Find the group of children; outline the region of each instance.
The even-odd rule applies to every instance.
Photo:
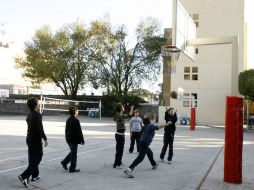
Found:
[[[176,113],[173,108],[167,109],[165,115],[166,125],[155,125],[155,117],[152,113],[145,115],[144,119],[139,118],[139,110],[133,110],[134,107],[132,106],[129,114],[123,114],[124,108],[122,104],[118,103],[116,106],[116,112],[114,119],[116,122],[116,134],[115,132],[116,148],[115,160],[112,168],[122,168],[123,164],[122,162],[125,140],[125,133],[126,129],[125,122],[125,118],[130,118],[130,136],[131,142],[129,152],[132,153],[134,149],[135,141],[137,148],[138,155],[137,157],[128,168],[124,169],[124,173],[130,178],[133,178],[133,171],[136,166],[143,161],[144,157],[147,155],[153,169],[157,169],[157,164],[154,159],[152,151],[149,146],[151,144],[155,134],[155,130],[162,128],[165,128],[164,139],[164,144],[160,156],[161,160],[163,161],[168,145],[169,149],[168,162],[171,163],[173,152],[173,145],[175,126],[177,119]],[[47,138],[44,132],[42,122],[42,116],[38,111],[38,100],[32,97],[27,100],[27,105],[30,111],[30,112],[27,116],[26,120],[28,128],[26,141],[28,148],[28,167],[23,173],[18,176],[19,179],[26,188],[30,180],[35,181],[40,179],[39,174],[39,169],[38,167],[41,161],[43,154],[43,146],[42,139],[44,142],[44,146],[48,146]],[[84,145],[85,143],[80,123],[76,116],[78,115],[78,110],[74,107],[70,107],[69,110],[70,117],[67,119],[65,129],[65,138],[70,150],[69,154],[60,162],[63,168],[71,173],[81,171],[76,168],[77,162],[77,156],[78,144]],[[67,167],[70,162],[70,168]]]
[[[152,150],[149,147],[155,135],[155,130],[159,130],[160,128],[164,128],[165,133],[164,134],[163,145],[162,150],[160,156],[161,161],[164,161],[164,157],[168,146],[169,146],[168,161],[170,165],[172,160],[173,154],[173,145],[175,129],[176,129],[175,124],[177,121],[177,117],[176,113],[173,108],[166,109],[165,115],[166,125],[155,125],[155,118],[154,114],[150,113],[146,115],[143,120],[139,117],[138,109],[133,112],[133,106],[131,108],[129,115],[123,114],[124,110],[123,104],[119,103],[116,107],[115,122],[116,120],[116,128],[117,130],[115,135],[116,139],[116,148],[115,161],[113,167],[116,168],[120,168],[122,164],[122,158],[125,140],[125,120],[123,119],[130,117],[130,136],[131,142],[129,152],[132,153],[134,148],[135,140],[136,140],[137,149],[138,155],[136,158],[128,168],[124,169],[124,173],[130,178],[134,178],[133,171],[136,166],[143,161],[144,157],[147,156],[151,164],[153,169],[157,169],[157,164],[154,159]],[[120,142],[118,136],[120,135],[122,140]],[[136,114],[132,117],[132,113]],[[122,132],[119,135],[119,130]]]

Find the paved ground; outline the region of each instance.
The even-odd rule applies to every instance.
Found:
[[[40,173],[41,179],[37,182],[30,183],[29,189],[54,190],[82,190],[86,189],[91,190],[95,189],[98,190],[130,189],[134,190],[151,189],[166,190],[191,190],[195,189],[210,190],[254,190],[254,133],[244,132],[243,161],[243,183],[239,185],[223,183],[224,135],[224,128],[208,127],[202,126],[196,127],[196,131],[190,131],[188,127],[184,126],[178,126],[175,137],[173,163],[170,165],[159,161],[159,155],[162,145],[163,130],[158,131],[151,146],[155,158],[158,162],[159,166],[156,170],[152,170],[147,158],[134,170],[134,178],[130,179],[125,176],[121,169],[115,169],[112,167],[115,151],[115,144],[114,135],[115,125],[112,119],[105,118],[101,120],[96,119],[80,118],[86,142],[85,146],[80,146],[78,152],[78,166],[82,172],[71,174],[62,169],[60,162],[66,155],[69,151],[64,138],[64,127],[66,116],[45,116],[43,122],[45,130],[49,140],[49,146],[44,149],[44,154],[42,162],[40,166]],[[27,167],[27,148],[25,142],[26,129],[25,116],[0,116],[0,190],[25,189],[16,177]],[[136,153],[128,154],[129,142],[129,137],[127,134],[123,161],[127,167],[134,160],[137,155]],[[216,161],[206,179],[205,177],[208,171],[214,161]]]

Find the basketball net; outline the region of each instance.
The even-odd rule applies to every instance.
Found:
[[[174,46],[168,45],[164,46],[162,46],[161,51],[161,53],[165,63],[168,65],[169,71],[171,73],[176,73],[176,67],[177,61],[179,57],[180,53],[180,50]]]
[[[172,73],[176,73],[176,67],[177,61],[173,61],[170,57],[164,57],[164,61],[168,66],[169,72]]]

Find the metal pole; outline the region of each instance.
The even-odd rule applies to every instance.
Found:
[[[192,94],[191,96],[191,105],[192,103],[191,107],[191,111],[190,126],[190,130],[195,130],[196,116],[196,109],[194,103],[195,105],[195,98]]]
[[[41,91],[40,100],[40,104],[39,108],[41,115],[42,113],[42,85],[41,87]]]
[[[45,107],[45,98],[44,96],[43,100],[42,113],[40,114],[42,114]]]
[[[100,121],[101,119],[101,99],[99,102],[99,107],[100,117]]]
[[[171,83],[171,72],[169,72],[169,68],[166,62],[165,58],[163,58],[163,77],[162,90],[162,94],[163,106],[170,106],[170,101]],[[167,28],[165,29],[164,30],[164,38],[166,42],[164,43],[167,45],[172,44],[172,30],[171,28]]]
[[[247,129],[249,129],[249,100],[245,101],[246,105],[247,103],[246,110],[247,108],[246,113],[247,114],[246,119]],[[243,115],[244,115],[244,114],[243,113]]]

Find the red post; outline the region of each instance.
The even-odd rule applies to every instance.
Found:
[[[190,125],[190,130],[195,130],[196,115],[196,109],[195,108],[191,108],[191,112]]]
[[[230,96],[226,97],[226,109],[225,132],[225,141],[224,164],[224,181],[230,183],[241,184],[242,182],[242,157],[243,135],[243,98],[239,97]]]

